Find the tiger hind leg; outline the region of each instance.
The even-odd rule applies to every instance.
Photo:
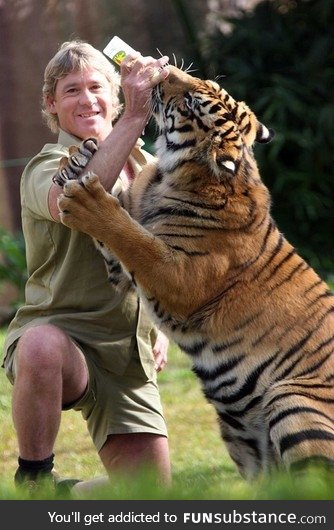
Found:
[[[266,394],[264,402],[264,409],[268,425],[270,439],[280,460],[288,471],[295,475],[315,467],[324,471],[333,477],[334,467],[334,409],[333,390],[319,381],[306,380],[302,381],[288,381],[274,385]]]

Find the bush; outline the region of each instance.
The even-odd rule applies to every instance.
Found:
[[[256,154],[263,179],[271,191],[273,199],[273,215],[281,229],[304,257],[325,277],[334,267],[334,260],[332,236],[334,227],[333,159],[334,143],[334,33],[331,28],[334,24],[334,3],[330,0],[277,0],[260,3],[254,11],[231,21],[234,29],[228,36],[218,32],[207,38],[206,47],[212,62],[212,75],[225,73],[227,77],[222,80],[225,88],[237,99],[245,100],[256,113],[262,122],[276,130],[276,136],[270,145],[256,147]]]
[[[25,245],[23,235],[20,231],[14,235],[0,227],[0,253],[2,257],[0,264],[0,287],[2,288],[4,283],[9,283],[15,286],[18,292],[18,299],[15,303],[20,303],[24,297],[24,289],[27,278],[27,270],[25,252]]]

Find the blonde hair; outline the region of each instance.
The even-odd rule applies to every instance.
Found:
[[[105,76],[110,85],[112,97],[112,104],[114,112],[112,119],[114,121],[120,113],[122,106],[119,99],[120,83],[120,76],[106,57],[98,50],[91,45],[83,41],[77,40],[62,43],[58,51],[45,68],[44,77],[44,82],[42,92],[42,114],[47,124],[51,131],[57,133],[59,129],[59,124],[57,115],[53,114],[48,110],[47,101],[48,97],[54,97],[58,80],[72,72],[77,71],[82,71],[88,68],[94,68]]]

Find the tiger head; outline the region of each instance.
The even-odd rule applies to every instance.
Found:
[[[173,66],[169,66],[170,73],[168,77],[156,87],[154,94],[154,107],[153,112],[160,131],[156,144],[157,153],[163,170],[171,171],[176,168],[179,164],[191,159],[210,167],[211,171],[220,179],[226,177],[232,177],[240,172],[244,174],[247,167],[247,161],[255,163],[252,148],[255,141],[263,143],[269,142],[275,134],[256,119],[255,115],[244,102],[237,102],[223,89],[214,81],[196,78]]]

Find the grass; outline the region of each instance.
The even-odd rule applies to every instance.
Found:
[[[319,475],[315,472],[297,485],[285,476],[278,476],[260,480],[252,484],[248,484],[240,478],[223,445],[220,438],[213,408],[207,403],[202,395],[199,383],[191,371],[189,359],[175,347],[170,347],[168,367],[159,375],[159,384],[169,431],[169,437],[173,474],[173,487],[168,491],[159,490],[151,484],[146,475],[143,480],[130,485],[118,482],[117,490],[100,492],[98,498],[139,499],[254,499],[334,499],[333,485],[326,484]],[[89,479],[105,474],[91,441],[80,413],[68,411],[63,414],[60,431],[55,449],[57,472],[62,476]],[[16,439],[11,417],[11,387],[2,370],[0,374],[0,417],[1,427],[0,450],[0,474],[1,478],[0,499],[17,499],[18,495],[13,487],[13,476],[17,466],[17,452]],[[0,331],[0,346],[2,346],[5,330]]]

